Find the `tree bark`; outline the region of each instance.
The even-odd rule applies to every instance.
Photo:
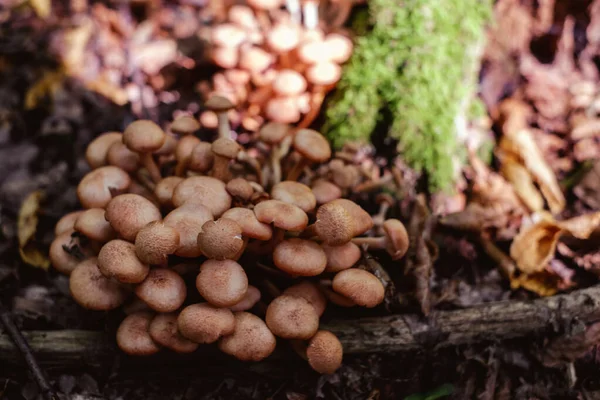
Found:
[[[339,320],[324,324],[320,328],[332,331],[340,338],[346,354],[402,352],[422,348],[438,348],[476,342],[503,340],[533,334],[547,334],[555,332],[561,327],[576,321],[587,323],[600,320],[600,286],[551,297],[530,301],[511,301],[491,303],[465,309],[450,311],[433,311],[428,319],[410,314],[352,320]],[[106,358],[116,354],[113,336],[102,332],[71,330],[35,331],[23,332],[40,364],[51,366],[100,365]],[[0,362],[21,363],[21,356],[6,334],[0,334]],[[145,363],[165,358],[143,358]],[[199,351],[200,357],[206,359],[207,351]],[[182,357],[175,354],[166,357]],[[198,355],[185,356],[192,359]]]

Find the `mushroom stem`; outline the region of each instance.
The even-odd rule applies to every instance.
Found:
[[[185,173],[189,163],[189,158],[184,160],[179,161],[176,165],[175,172],[174,171],[175,176],[183,177]]]
[[[229,120],[228,113],[227,111],[217,112],[218,122],[218,131],[219,137],[224,138],[231,138],[231,132]]]
[[[317,28],[319,20],[318,11],[318,2],[313,0],[308,0],[303,5],[303,9],[304,25],[307,30],[313,30]]]
[[[298,129],[304,129],[309,127],[318,116],[325,96],[325,87],[320,85],[315,87],[314,92],[311,99],[311,108],[309,112],[305,115],[298,125]]]
[[[286,180],[294,181],[298,180],[298,179],[302,173],[303,169],[309,164],[308,160],[306,158],[302,158],[294,165],[287,175]]]
[[[212,175],[215,178],[220,180],[224,182],[228,182],[230,178],[230,174],[229,167],[230,159],[216,154],[214,156],[214,161]]]
[[[286,7],[288,10],[290,14],[292,21],[299,24],[301,23],[302,16],[301,13],[301,9],[299,0],[286,0]]]
[[[288,154],[293,140],[291,135],[287,135],[281,142],[278,146],[271,151],[270,157],[271,173],[272,171],[271,182],[273,186],[281,182],[281,160]]]
[[[370,248],[375,249],[386,249],[387,238],[384,236],[380,237],[360,237],[354,238],[350,241],[359,246],[366,245]]]
[[[158,183],[162,178],[160,170],[154,160],[151,153],[142,153],[141,156],[141,161],[143,165],[148,171],[153,182]]]
[[[263,177],[262,176],[262,170],[260,164],[257,159],[254,158],[248,155],[248,153],[244,151],[240,151],[238,154],[237,159],[238,161],[243,162],[250,166],[255,173],[256,173],[257,179],[258,182],[262,182]]]
[[[376,214],[372,217],[374,224],[374,225],[378,226],[382,225],[385,220],[386,216],[387,213],[390,207],[390,203],[384,202],[380,205],[380,208],[377,214]]]
[[[150,179],[147,174],[143,173],[141,170],[137,170],[135,175],[140,184],[146,188],[151,191],[155,191],[154,190],[156,186],[155,182]],[[126,192],[121,192],[123,193],[118,193],[121,194]]]

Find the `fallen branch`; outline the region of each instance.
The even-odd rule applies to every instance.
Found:
[[[476,342],[503,340],[533,334],[545,334],[554,332],[560,327],[573,321],[590,322],[600,320],[600,286],[527,302],[519,301],[498,302],[455,311],[432,311],[428,319],[413,315],[395,315],[384,317],[330,322],[321,327],[337,334],[343,344],[346,354],[407,351],[422,348],[438,348]],[[97,365],[108,356],[114,355],[115,348],[112,337],[106,333],[74,330],[56,331],[32,331],[23,333],[40,363],[48,365]],[[21,358],[13,343],[5,333],[0,338],[0,362],[21,363]],[[145,363],[153,358],[144,358]]]

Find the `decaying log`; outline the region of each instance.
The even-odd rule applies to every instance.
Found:
[[[600,286],[551,297],[530,301],[511,301],[491,303],[466,309],[451,311],[433,311],[428,319],[412,315],[395,315],[384,317],[331,322],[323,325],[321,329],[329,329],[341,339],[346,354],[407,351],[422,348],[437,348],[477,342],[503,340],[533,334],[551,333],[573,321],[588,322],[600,320]],[[98,332],[70,330],[56,331],[30,331],[24,333],[39,361],[45,365],[97,365],[108,356],[114,355],[114,341],[110,334]],[[19,362],[20,355],[6,334],[0,334],[0,362]]]

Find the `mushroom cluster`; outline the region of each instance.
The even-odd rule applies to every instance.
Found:
[[[385,218],[392,199],[385,195],[379,196],[380,212],[373,217],[356,203],[346,198],[352,192],[375,186],[386,177],[375,179],[351,160],[360,156],[348,148],[333,157],[328,143],[319,132],[272,122],[260,129],[250,147],[243,148],[232,139],[227,114],[232,105],[226,98],[213,97],[206,104],[218,114],[219,126],[217,138],[210,143],[195,136],[201,124],[191,116],[179,117],[165,130],[149,120],[134,121],[122,132],[104,133],[88,145],[86,157],[92,169],[79,183],[77,191],[83,210],[67,214],[56,224],[56,237],[49,251],[55,269],[70,276],[70,290],[75,301],[89,310],[110,310],[123,306],[127,315],[117,331],[117,343],[124,352],[139,355],[153,354],[163,347],[181,353],[194,352],[200,344],[217,343],[220,350],[241,360],[258,361],[272,354],[277,338],[288,339],[318,373],[333,373],[342,362],[342,346],[333,333],[319,329],[320,319],[328,305],[374,307],[384,301],[385,287],[381,280],[363,266],[365,251],[386,251],[394,260],[403,257],[408,248],[408,234],[400,220]]]
[[[231,113],[232,122],[243,127],[245,131],[255,132],[267,121],[296,124],[301,128],[309,127],[318,114],[325,96],[339,80],[341,75],[341,65],[350,58],[354,46],[347,32],[340,30],[338,18],[348,14],[337,9],[336,18],[324,16],[319,19],[319,1],[287,1],[283,9],[283,0],[248,0],[247,5],[235,4],[223,7],[224,20],[213,25],[207,38],[211,46],[211,57],[214,63],[224,69],[213,76],[211,84],[200,88],[207,95],[217,94],[226,97],[237,106]],[[215,114],[209,110],[200,117],[204,126],[217,126]],[[353,2],[343,2],[348,12]]]

